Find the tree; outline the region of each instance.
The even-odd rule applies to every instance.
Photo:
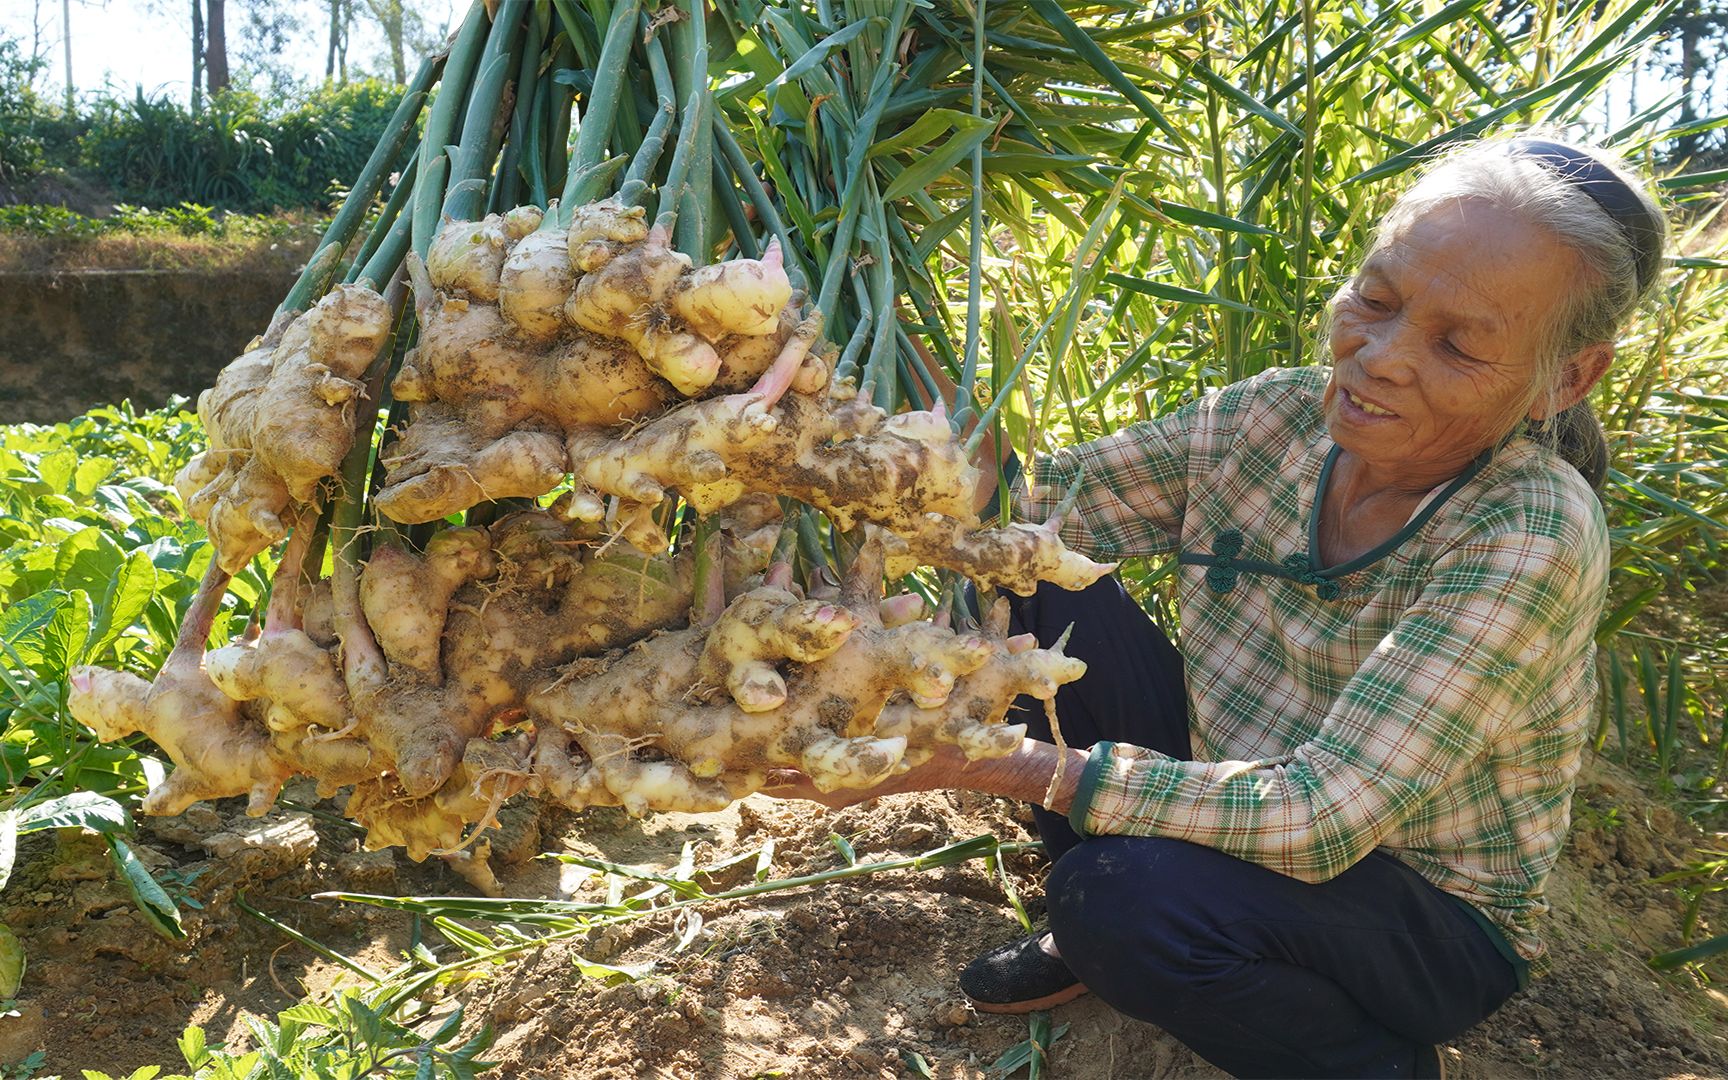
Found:
[[[425,9],[431,5],[410,0],[363,0],[362,14],[376,25],[383,40],[383,50],[370,58],[370,64],[380,75],[387,74],[398,83],[405,82],[419,58],[438,50],[451,31],[449,19],[454,9],[447,5],[439,16],[429,15]]]
[[[1683,0],[1663,25],[1671,44],[1658,62],[1671,79],[1679,80],[1680,104],[1679,123],[1686,124],[1711,114],[1720,107],[1714,71],[1728,54],[1728,3],[1723,0]],[[1690,133],[1676,140],[1675,153],[1681,160],[1696,157],[1703,148],[1704,133]]]
[[[394,81],[398,83],[405,83],[407,79],[405,48],[405,13],[403,0],[365,0],[366,6],[383,31],[388,44]]]
[[[202,98],[203,72],[205,60],[204,44],[205,34],[201,0],[191,0],[192,51],[191,110],[195,114],[202,110]]]
[[[348,82],[347,55],[353,17],[353,0],[327,0],[330,16],[330,27],[325,78],[344,83]]]
[[[33,0],[31,26],[31,44],[29,54],[29,62],[37,72],[46,69],[48,62],[48,51],[51,45],[46,36],[46,27],[43,20],[43,0]]]
[[[205,32],[206,36],[206,64],[207,88],[212,96],[227,88],[231,82],[227,51],[226,28],[226,0],[206,0]]]
[[[72,66],[72,53],[70,15],[70,0],[62,0],[62,34],[64,46],[65,76],[65,106],[69,113],[75,109],[75,93]]]
[[[236,79],[278,100],[288,98],[298,87],[300,76],[286,59],[290,45],[307,30],[300,5],[250,0],[239,7],[245,18],[239,25],[236,53],[237,61]]]

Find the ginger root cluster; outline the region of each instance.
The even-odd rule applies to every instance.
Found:
[[[883,581],[929,564],[1026,595],[1043,579],[1077,589],[1111,569],[1064,550],[1053,523],[982,529],[970,508],[979,477],[942,411],[887,414],[832,377],[817,315],[803,313],[773,245],[763,255],[695,269],[638,210],[607,202],[579,208],[564,224],[532,207],[443,226],[422,266],[411,260],[418,338],[389,385],[408,419],[383,439],[369,555],[324,577],[319,515],[346,452],[375,426],[362,375],[390,345],[395,313],[379,293],[347,285],[233,362],[199,401],[212,444],[178,479],[187,508],[208,526],[217,558],[157,678],[87,667],[72,674],[70,710],[105,740],[143,731],[173,759],[174,772],[146,798],[145,811],[173,815],[197,800],[243,794],[260,814],[290,776],[311,775],[326,795],[350,788],[345,807],[374,846],[403,845],[414,858],[463,850],[507,798],[520,792],[568,806],[620,805],[632,812],[714,810],[766,785],[774,769],[800,769],[821,789],[873,787],[948,743],[975,758],[1011,753],[1025,730],[1008,715],[1018,698],[1049,699],[1085,665],[1007,633],[1000,609],[971,632],[925,616],[911,596],[883,597]],[[230,576],[287,535],[264,624],[250,635],[206,652],[211,624]],[[862,544],[839,579],[815,573],[794,584],[782,505],[813,507]],[[694,514],[707,522],[707,543],[692,541]],[[483,859],[469,861],[478,884],[487,885]]]

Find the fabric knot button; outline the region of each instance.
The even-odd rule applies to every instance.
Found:
[[[1323,577],[1312,569],[1310,559],[1306,553],[1294,553],[1282,560],[1282,565],[1289,573],[1292,579],[1301,584],[1314,587],[1318,598],[1324,601],[1336,600],[1343,592],[1343,587],[1339,582]]]
[[[1215,593],[1222,594],[1230,592],[1237,582],[1240,573],[1232,560],[1243,551],[1244,539],[1239,530],[1227,529],[1218,532],[1213,545],[1213,563],[1207,570],[1205,577],[1208,585]]]
[[[1234,587],[1238,578],[1238,570],[1233,566],[1221,562],[1213,565],[1208,568],[1205,575],[1208,586],[1216,593],[1221,594],[1230,592]]]

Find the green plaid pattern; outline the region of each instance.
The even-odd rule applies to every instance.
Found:
[[[1327,881],[1378,846],[1489,916],[1524,958],[1539,961],[1543,950],[1532,924],[1546,908],[1542,887],[1561,850],[1595,693],[1593,636],[1604,602],[1609,555],[1606,528],[1596,497],[1564,460],[1525,439],[1506,446],[1405,543],[1377,563],[1341,578],[1333,599],[1321,599],[1314,585],[1249,571],[1210,580],[1206,566],[1179,567],[1181,624],[1196,762],[1181,762],[1142,748],[1106,743],[1094,749],[1071,815],[1082,833],[1156,835],[1202,843],[1308,882]],[[1036,461],[1030,488],[1016,491],[1018,516],[1042,521],[1083,466],[1084,488],[1062,531],[1069,546],[1099,559],[1213,550],[1221,534],[1240,533],[1240,558],[1278,564],[1307,554],[1307,523],[1322,462],[1331,445],[1320,407],[1326,369],[1274,370],[1207,396],[1167,417]]]

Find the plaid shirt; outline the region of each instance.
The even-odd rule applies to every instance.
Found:
[[[1609,539],[1596,497],[1568,464],[1525,439],[1506,445],[1392,553],[1331,583],[1296,573],[1307,566],[1309,512],[1330,441],[1320,406],[1326,369],[1274,370],[1207,396],[1163,418],[1036,461],[1030,488],[1017,491],[1017,515],[1042,521],[1082,465],[1085,483],[1062,534],[1071,548],[1104,560],[1173,553],[1236,555],[1226,566],[1180,566],[1181,621],[1195,762],[1123,744],[1100,744],[1088,760],[1070,816],[1081,834],[1157,835],[1201,843],[1308,882],[1326,881],[1380,847],[1487,916],[1526,960],[1544,952],[1531,924],[1545,909],[1543,882],[1561,852],[1595,692],[1593,636],[1605,597]],[[1285,571],[1285,576],[1239,568],[1243,562]]]

